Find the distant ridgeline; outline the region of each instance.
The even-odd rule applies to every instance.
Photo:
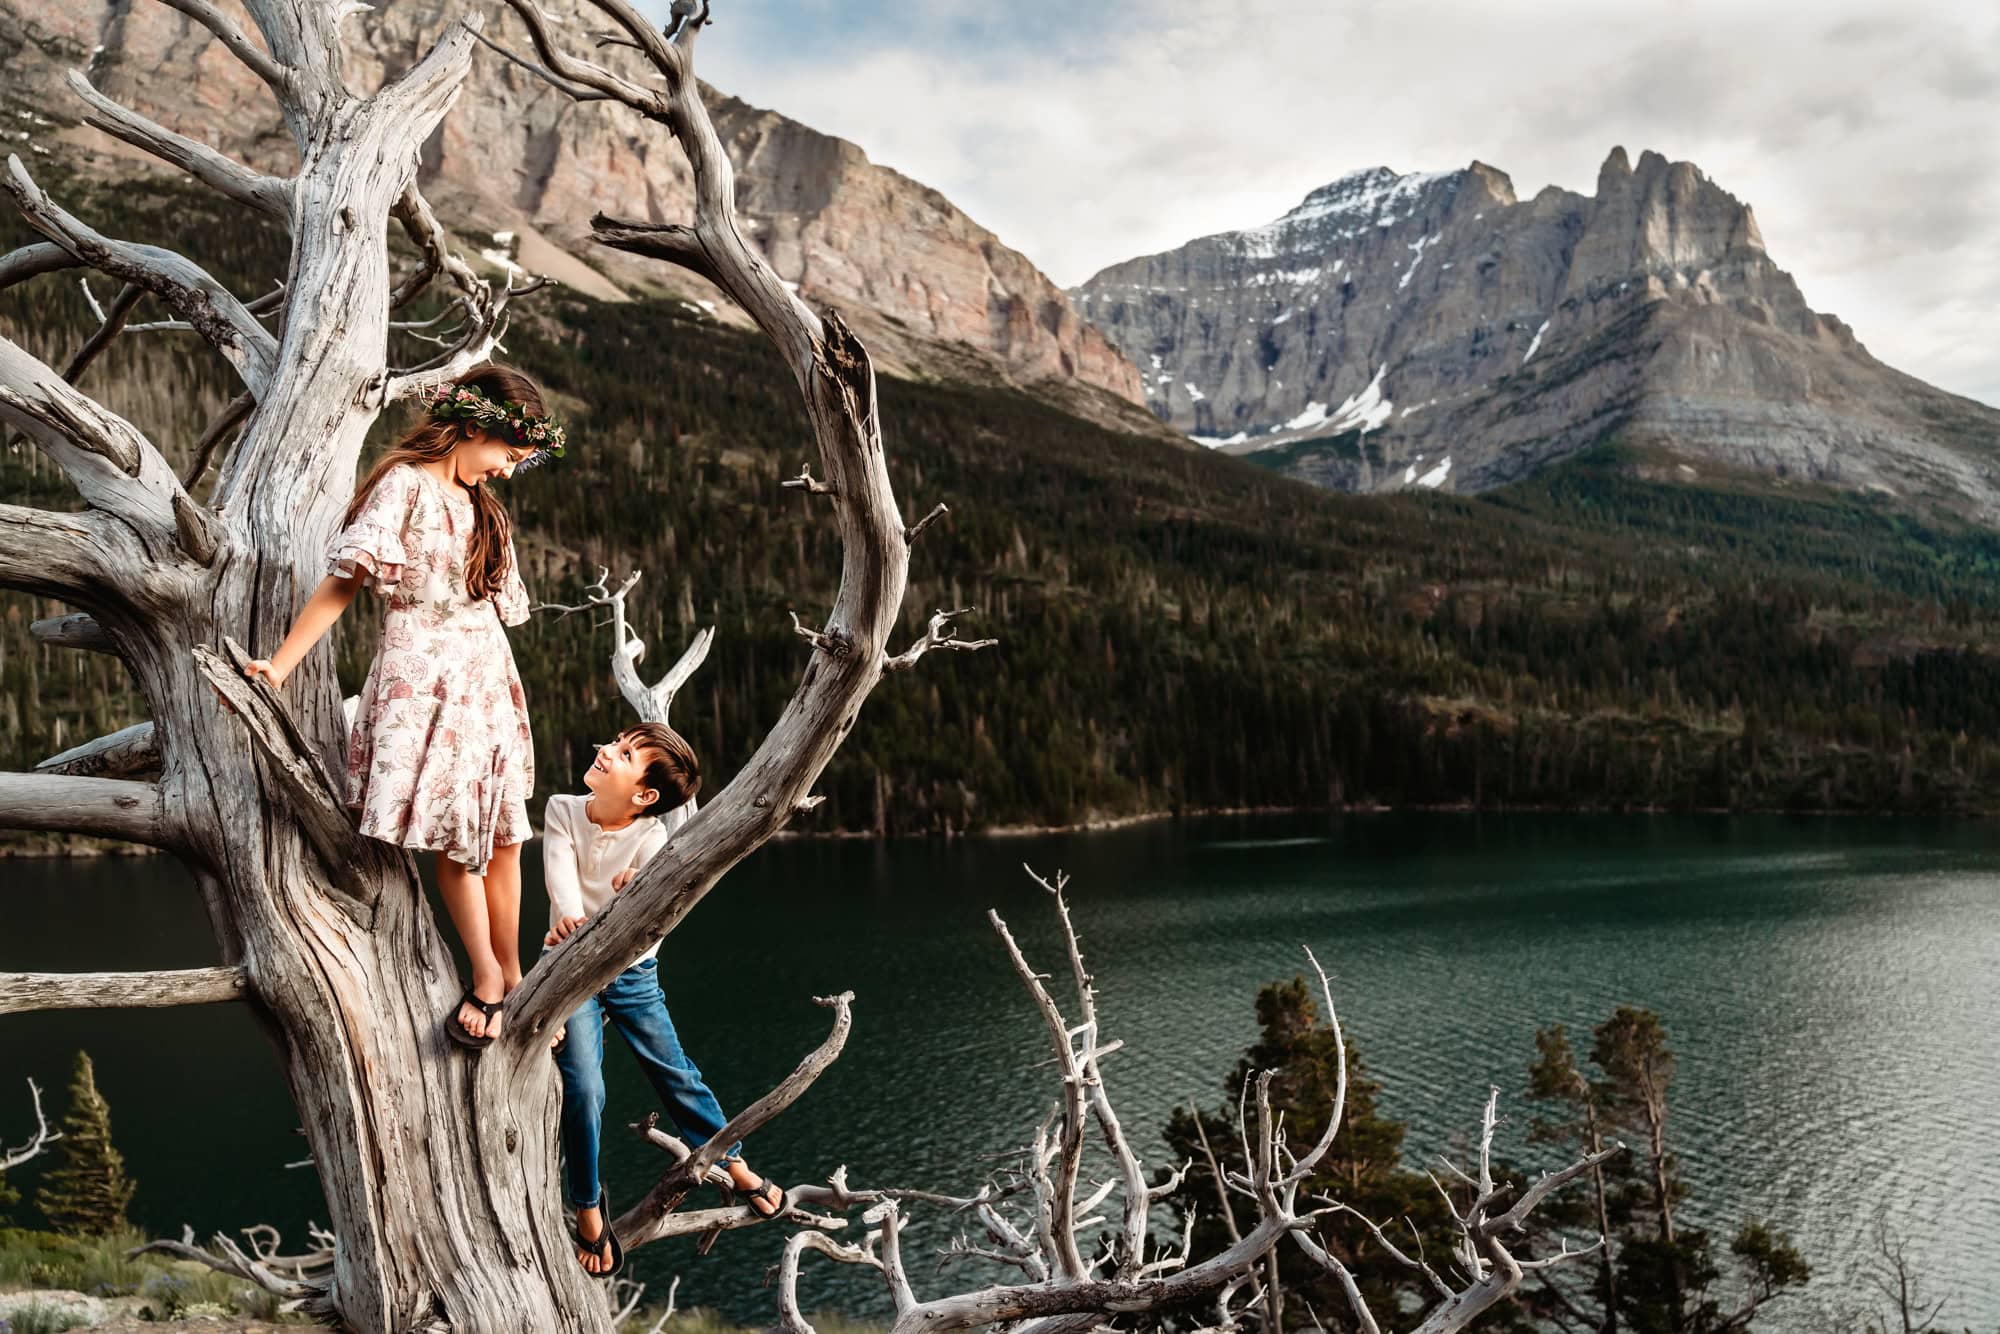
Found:
[[[975,604],[964,631],[1002,641],[983,655],[935,655],[877,690],[822,781],[827,802],[797,828],[907,834],[1217,807],[1366,804],[1965,811],[2000,809],[1999,537],[1874,498],[1683,467],[1617,442],[1476,499],[1426,493],[1361,498],[1322,491],[1242,461],[1105,431],[1011,389],[884,380],[880,395],[891,468],[906,515],[952,506],[915,547],[905,635],[936,607]],[[797,471],[809,432],[780,363],[757,338],[718,327],[673,299],[610,305],[563,294],[522,314],[508,353],[552,388],[571,425],[571,457],[506,487],[529,585],[540,601],[571,601],[599,565],[646,572],[631,607],[655,668],[711,623],[717,645],[674,709],[719,786],[747,759],[791,692],[807,658],[786,611],[814,624],[832,600],[840,554],[828,507],[777,484]],[[142,715],[115,659],[35,647],[27,623],[60,607],[9,593],[0,597],[0,766],[14,770]],[[626,718],[608,670],[609,635],[587,616],[541,617],[512,635],[534,714],[541,792],[573,788],[590,746]],[[243,292],[265,291],[285,266],[282,238],[176,185],[124,191],[53,177],[45,184],[105,231],[182,247]],[[219,360],[186,334],[127,334],[83,383],[152,434],[175,462],[235,387]],[[72,276],[43,278],[0,296],[0,331],[60,365],[91,323]],[[55,472],[21,445],[0,456],[0,498],[48,507],[74,504]],[[355,688],[371,652],[375,613],[365,601],[342,630],[342,675]],[[0,246],[29,239],[8,215]]]

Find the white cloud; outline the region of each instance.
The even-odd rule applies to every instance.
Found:
[[[871,157],[932,185],[1068,285],[1115,261],[1172,247],[1196,235],[1265,222],[1344,170],[1383,163],[1401,170],[1450,168],[1478,158],[1509,172],[1523,198],[1551,183],[1588,193],[1612,144],[1690,159],[1755,208],[1770,249],[1818,309],[1834,311],[1884,360],[1946,387],[2000,403],[2000,342],[1989,337],[1990,312],[2000,300],[2000,72],[2000,9],[1981,0],[1915,0],[1888,11],[1876,0],[1684,0],[1609,7],[1593,0],[1528,0],[1504,7],[1462,0],[1327,5],[1321,0],[1248,0],[1227,7],[1194,0],[1098,0],[1074,18],[952,1],[897,12],[808,0],[766,1],[720,17],[703,37],[699,64],[716,86],[862,144]]]

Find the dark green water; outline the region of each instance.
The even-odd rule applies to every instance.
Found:
[[[768,848],[728,879],[662,950],[662,976],[682,1036],[731,1110],[765,1090],[825,1034],[812,994],[854,989],[856,1026],[845,1055],[801,1103],[750,1145],[754,1164],[789,1181],[820,1179],[845,1162],[855,1183],[971,1187],[975,1155],[1021,1144],[1053,1101],[1034,1017],[984,918],[997,907],[1044,970],[1059,966],[1052,913],[1019,866],[1067,870],[1108,1033],[1127,1042],[1105,1071],[1126,1124],[1150,1141],[1176,1101],[1219,1102],[1219,1082],[1256,1030],[1251,1001],[1259,984],[1300,971],[1308,944],[1332,970],[1345,1024],[1385,1086],[1383,1110],[1410,1122],[1412,1156],[1440,1152],[1473,1127],[1488,1083],[1502,1088],[1503,1144],[1525,1158],[1522,1092],[1536,1026],[1560,1021],[1582,1031],[1624,1002],[1658,1009],[1681,1056],[1672,1122],[1701,1221],[1725,1228],[1759,1215],[1791,1230],[1820,1274],[1811,1299],[1760,1329],[1833,1329],[1825,1312],[1848,1304],[1878,1206],[1951,1301],[1946,1327],[2000,1321],[2000,1285],[1988,1260],[2000,1237],[2000,1154],[1993,1139],[2000,1092],[2000,827],[1911,821],[1421,815],[1212,821],[1095,835],[901,845],[804,841]],[[134,1216],[156,1232],[226,1229],[265,1219],[294,1234],[325,1214],[294,1118],[264,1038],[241,1007],[0,1017],[0,1141],[27,1129],[26,1075],[58,1096],[74,1049],[90,1049],[139,1189]],[[168,862],[0,862],[8,909],[0,969],[190,967],[215,960],[192,888]],[[776,1310],[762,1279],[779,1237],[756,1230],[726,1236],[706,1260],[675,1243],[637,1254],[637,1277],[683,1276],[681,1299],[764,1324]],[[811,1268],[806,1304],[869,1314],[883,1309],[868,1275]],[[603,1166],[615,1204],[641,1193],[659,1155],[612,1129]],[[612,1121],[636,1120],[651,1097],[621,1045],[608,1050]],[[920,1293],[951,1282],[922,1270]]]

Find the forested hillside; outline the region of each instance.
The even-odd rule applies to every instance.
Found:
[[[1524,484],[1478,497],[1333,495],[1233,459],[1111,433],[1007,388],[884,380],[880,397],[891,470],[906,517],[951,505],[915,547],[906,634],[937,606],[976,605],[963,630],[1002,641],[982,654],[936,654],[879,688],[822,782],[828,802],[796,828],[921,833],[1210,807],[1424,803],[1607,807],[1987,810],[2000,806],[1994,535],[1847,494],[1687,471],[1613,444]],[[815,625],[830,601],[840,556],[828,509],[778,482],[798,472],[808,437],[796,392],[765,345],[671,299],[614,305],[558,294],[516,322],[507,353],[554,390],[574,442],[566,460],[506,484],[530,587],[543,601],[572,601],[599,566],[646,571],[630,602],[654,675],[702,625],[717,626],[716,648],[674,709],[719,783],[748,757],[808,660],[786,612]],[[0,602],[0,766],[15,768],[139,717],[116,660],[35,646],[26,625],[60,608],[8,594]],[[608,671],[609,632],[578,616],[544,616],[513,634],[535,721],[542,792],[573,787],[590,745],[625,718]],[[173,187],[122,192],[52,180],[56,193],[106,231],[183,247],[249,293],[283,273],[283,243]],[[235,386],[189,334],[128,334],[83,382],[150,431],[175,461]],[[55,275],[0,294],[0,331],[60,365],[91,323],[74,275]],[[0,458],[0,497],[67,507],[56,475],[18,445]],[[341,641],[348,686],[358,686],[373,632],[366,599]],[[0,246],[27,239],[9,217]]]

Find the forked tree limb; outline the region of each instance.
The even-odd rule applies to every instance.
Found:
[[[884,671],[901,671],[914,667],[924,654],[935,649],[945,649],[961,651],[975,651],[997,645],[998,639],[963,640],[956,637],[956,629],[950,625],[951,619],[978,610],[970,606],[951,610],[939,609],[928,620],[925,632],[905,651],[884,661]]]
[[[609,568],[599,567],[598,577],[586,588],[584,601],[574,604],[540,604],[532,610],[565,616],[600,609],[610,610],[613,629],[612,674],[622,696],[642,721],[668,724],[674,697],[706,659],[714,640],[714,627],[707,627],[698,632],[671,668],[654,684],[647,686],[636,669],[646,652],[645,642],[631,633],[625,609],[627,596],[640,580],[643,571],[634,570],[615,591],[609,587]]]
[[[99,326],[64,366],[61,377],[69,383],[76,384],[84,372],[124,328],[131,312],[145,293],[139,285],[127,283],[121,288],[106,311]]]

